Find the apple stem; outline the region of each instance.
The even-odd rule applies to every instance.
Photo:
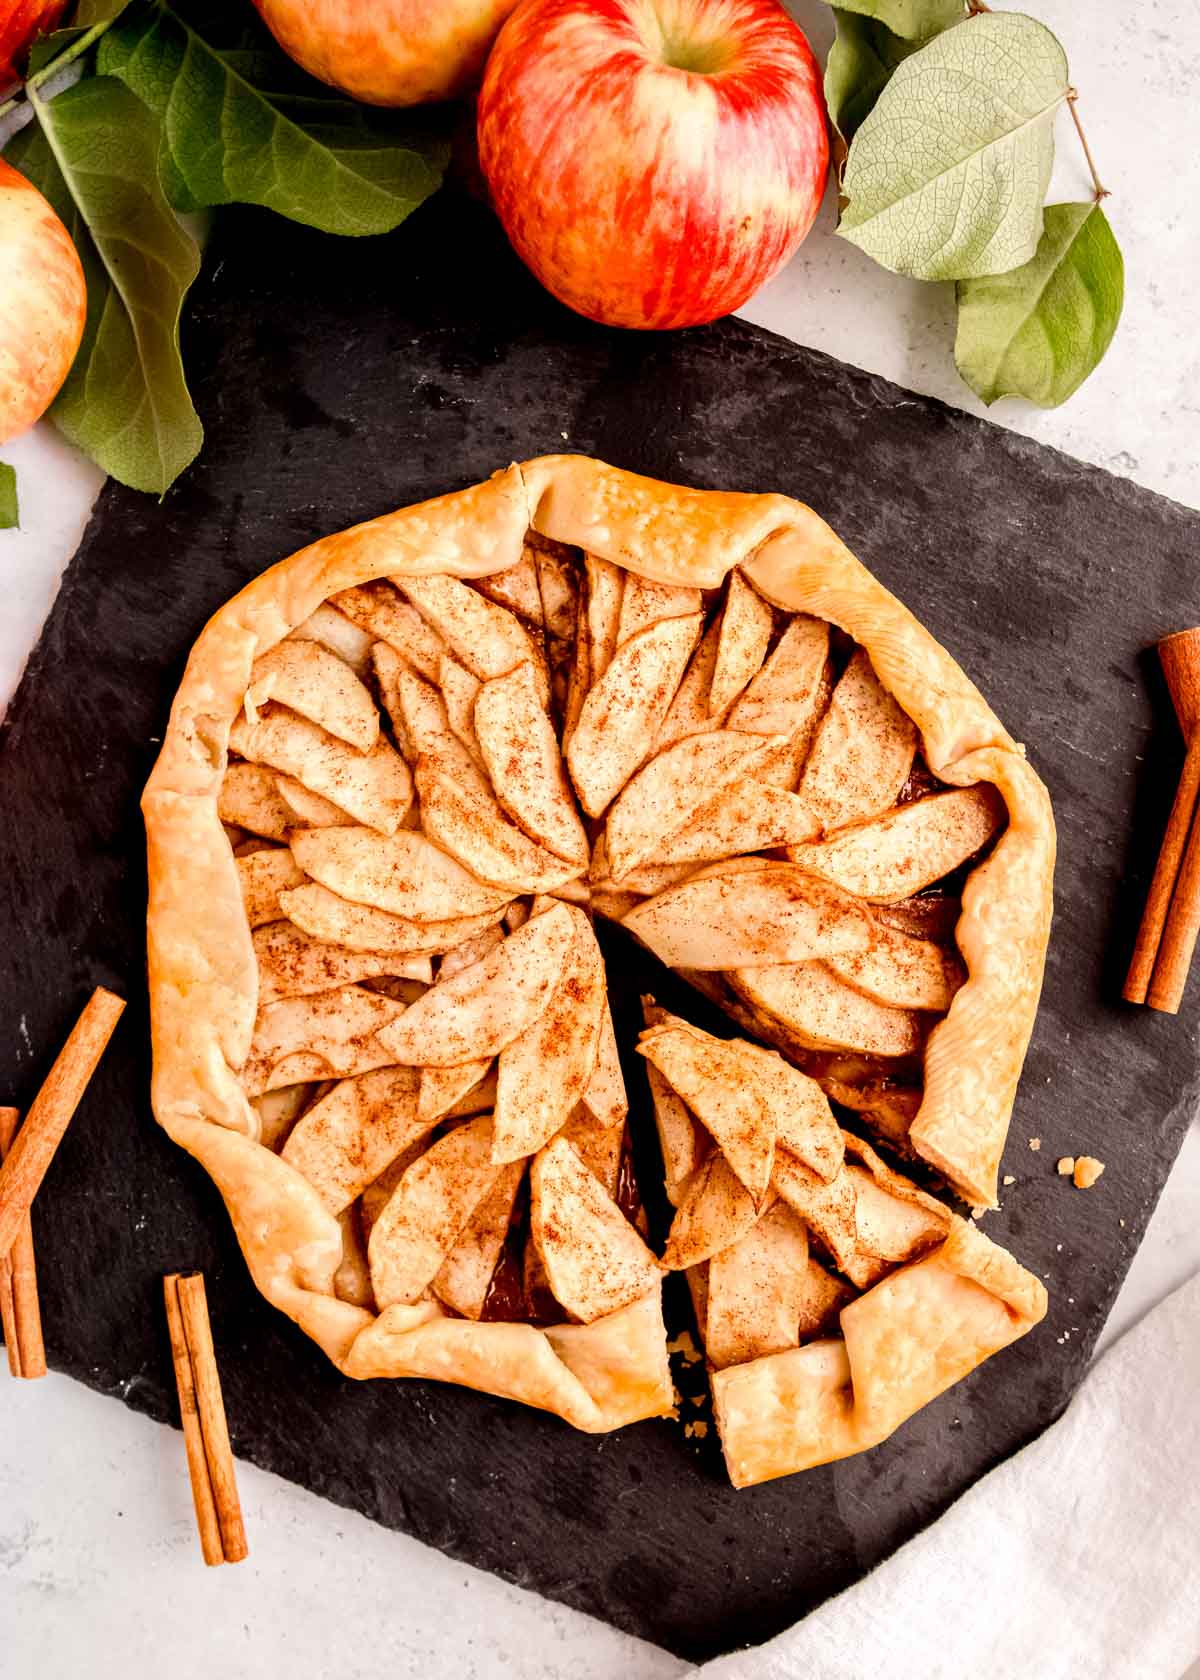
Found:
[[[1097,204],[1111,194],[1101,183],[1092,153],[1078,114],[1077,105],[1079,94],[1075,88],[1069,87],[1066,95],[1069,108],[1086,160],[1091,175],[1094,191],[1094,199]]]
[[[116,20],[113,16],[94,25],[56,57],[27,79],[25,86],[27,91],[31,93],[51,78],[56,76],[70,64],[88,50],[111,26]]]

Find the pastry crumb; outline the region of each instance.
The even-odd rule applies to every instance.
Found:
[[[1126,1226],[1126,1222],[1124,1218],[1119,1218],[1119,1225],[1123,1230]]]
[[[708,1423],[702,1419],[685,1425],[685,1437],[699,1439],[704,1439],[708,1432]]]
[[[1005,1174],[1002,1181],[1004,1186],[1012,1186],[1016,1181],[1016,1176],[1013,1174]]]
[[[1105,1163],[1091,1156],[1080,1156],[1074,1162],[1073,1181],[1076,1188],[1083,1190],[1091,1188],[1105,1171]]]
[[[1064,1156],[1057,1161],[1057,1171],[1060,1176],[1070,1176],[1074,1173],[1076,1163],[1074,1157],[1068,1156]]]
[[[1040,1150],[1041,1146],[1041,1141],[1040,1137],[1031,1137],[1028,1141],[1028,1145],[1031,1151],[1036,1152]]]
[[[667,1343],[667,1350],[669,1354],[680,1353],[686,1366],[699,1362],[704,1357],[696,1347],[690,1332],[685,1329],[677,1336]]]

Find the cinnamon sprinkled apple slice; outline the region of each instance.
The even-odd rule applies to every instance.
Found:
[[[604,676],[589,691],[566,749],[569,769],[581,803],[589,816],[599,816],[646,758],[672,700],[701,628],[703,618],[698,614],[659,620],[620,646]]]
[[[734,1242],[752,1227],[758,1215],[755,1201],[719,1149],[713,1152],[683,1186],[664,1255],[664,1263],[670,1270],[687,1270],[705,1261]]]
[[[739,1054],[738,1044],[720,1040],[687,1025],[665,1023],[643,1032],[637,1048],[660,1072],[717,1143],[726,1160],[757,1204],[761,1202],[769,1184],[776,1137],[776,1107],[769,1099],[753,1067]]]
[[[252,724],[243,713],[235,722],[230,733],[230,747],[244,758],[296,778],[303,786],[333,802],[357,821],[386,834],[395,834],[412,803],[412,780],[404,761],[386,739],[380,738],[370,752],[362,753],[295,713],[270,704]]]
[[[429,626],[413,606],[404,600],[390,582],[379,581],[346,590],[332,597],[331,604],[354,624],[389,646],[410,666],[431,681],[436,681],[441,660],[448,650],[442,637]]]
[[[552,1291],[558,1302],[583,1323],[591,1323],[641,1298],[657,1285],[664,1269],[596,1177],[590,1172],[571,1143],[561,1137],[546,1145],[535,1157],[531,1169],[531,1234]]]
[[[252,934],[259,975],[259,1002],[262,1006],[289,997],[310,995],[367,979],[386,976],[432,981],[432,974],[428,955],[402,955],[385,951],[356,951],[313,939],[290,921],[280,920],[259,928]]]
[[[758,1218],[754,1226],[734,1244],[714,1254],[709,1265],[704,1349],[713,1368],[719,1369],[798,1346],[800,1313],[809,1291],[807,1234],[804,1224],[783,1201]]]
[[[507,1238],[517,1192],[524,1174],[524,1162],[516,1162],[500,1170],[491,1188],[480,1200],[433,1280],[434,1294],[464,1318],[479,1320],[485,1307],[494,1274]]]
[[[588,867],[589,843],[569,788],[551,720],[538,699],[532,668],[527,664],[483,685],[475,705],[474,719],[480,750],[499,804],[533,841],[573,864],[578,872]]]
[[[910,773],[917,746],[917,730],[911,720],[879,682],[865,649],[857,649],[834,689],[830,705],[817,729],[798,791],[829,831],[869,817],[891,807]]]
[[[801,1042],[813,1048],[853,1050],[883,1056],[904,1056],[919,1050],[923,1036],[919,1017],[910,1010],[885,1007],[839,979],[819,960],[791,964],[735,969],[727,976],[737,992],[772,1019],[777,1020]]]
[[[932,795],[818,842],[789,846],[787,855],[802,868],[871,902],[886,903],[906,899],[964,864],[992,838],[1004,820],[1004,805],[996,790],[983,784]]]
[[[946,1011],[964,977],[960,967],[938,944],[909,936],[878,922],[873,928],[869,945],[863,951],[826,956],[826,964],[833,974],[881,1004],[904,1009]]]
[[[360,986],[350,985],[311,996],[290,998],[259,1009],[249,1054],[240,1079],[248,1096],[253,1097],[272,1089],[302,1081],[346,1077],[388,1065],[396,1060],[376,1035],[404,1014],[404,1005]]]
[[[659,851],[667,838],[683,826],[733,779],[748,772],[777,742],[754,735],[721,730],[689,736],[656,755],[627,784],[610,809],[605,830],[607,854],[613,880],[619,885],[629,872]]]
[[[280,793],[274,773],[264,766],[248,763],[231,763],[225,772],[218,795],[218,815],[223,822],[268,839],[284,840],[290,828],[295,826],[295,815]]]
[[[351,1204],[399,1153],[428,1134],[434,1124],[419,1117],[417,1106],[419,1075],[415,1069],[388,1067],[340,1081],[299,1119],[283,1148],[282,1156],[308,1179],[331,1212],[338,1213]]]
[[[701,611],[703,603],[701,591],[693,587],[659,583],[628,572],[625,577],[618,623],[617,643],[619,647],[650,626],[669,618],[687,618]]]
[[[369,691],[342,658],[316,641],[283,640],[255,661],[245,699],[246,716],[254,722],[260,708],[272,701],[282,704],[361,752],[369,753],[379,737],[379,716]]]
[[[252,930],[287,914],[280,904],[280,895],[289,889],[303,885],[305,878],[288,847],[260,849],[237,858],[236,865],[248,922]]]
[[[533,665],[537,672],[540,696],[544,702],[549,696],[544,657],[523,625],[512,613],[486,599],[467,584],[448,574],[431,574],[398,579],[403,594],[442,639],[459,662],[482,682],[503,675],[525,661]]]
[[[773,614],[770,607],[745,580],[736,568],[729,576],[721,618],[717,652],[710,690],[710,710],[720,712],[733,703],[760,669],[766,656],[773,625]]]
[[[473,579],[472,584],[475,589],[496,604],[513,612],[533,626],[542,629],[543,613],[535,552],[524,546],[520,560],[504,571]]]
[[[766,663],[749,684],[728,717],[728,727],[761,734],[793,736],[812,727],[826,696],[825,674],[829,655],[829,627],[824,621],[799,614],[791,620]]]
[[[433,1280],[481,1200],[490,1192],[501,1170],[491,1163],[491,1117],[484,1114],[453,1129],[410,1164],[372,1227],[367,1249],[374,1292],[379,1306],[414,1303]]]

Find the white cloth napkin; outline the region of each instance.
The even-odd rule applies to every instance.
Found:
[[[692,1672],[706,1680],[955,1680],[971,1674],[1024,1680],[1176,1680],[1200,1654],[1200,1281],[1198,1274],[1166,1299],[1096,1362],[1061,1421],[965,1494],[945,1515],[866,1578],[763,1647],[728,1655]]]

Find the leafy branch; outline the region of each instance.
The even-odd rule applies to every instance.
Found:
[[[1064,402],[1097,365],[1115,334],[1123,303],[1124,271],[1120,249],[1099,204],[1107,197],[1080,119],[1063,49],[1048,29],[1022,14],[997,12],[980,0],[843,0],[835,10],[837,32],[826,70],[826,98],[835,133],[843,200],[839,233],[887,268],[919,279],[955,281],[959,318],[955,355],[961,376],[986,403],[1011,394],[1048,407]],[[1093,197],[1085,203],[1044,206],[1054,154],[1054,119],[1064,103],[1069,111],[1092,179]]]
[[[331,233],[369,235],[393,229],[439,185],[449,157],[449,131],[427,115],[378,111],[357,105],[296,69],[245,5],[173,0],[80,0],[68,26],[34,43],[23,93],[0,108],[11,124],[4,157],[37,185],[55,208],[78,248],[87,281],[87,316],[80,352],[49,414],[61,431],[111,475],[136,488],[162,494],[196,455],[204,435],[187,387],[180,342],[180,317],[199,266],[199,247],[176,213],[236,203],[254,204]]]

